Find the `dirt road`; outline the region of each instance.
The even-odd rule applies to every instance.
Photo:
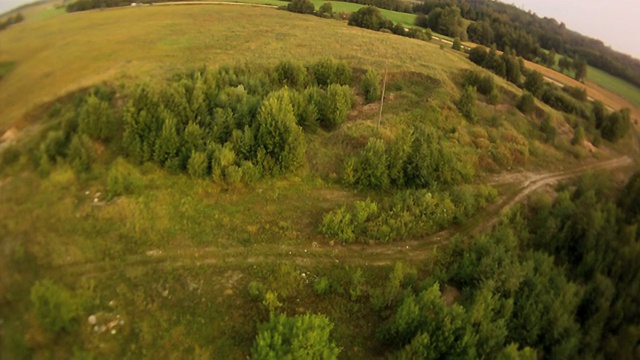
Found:
[[[50,267],[47,271],[59,272],[65,275],[94,276],[124,269],[131,271],[143,270],[151,266],[171,266],[172,268],[205,264],[217,266],[241,266],[261,263],[292,262],[302,266],[308,266],[324,264],[387,265],[402,260],[422,260],[432,256],[437,247],[445,243],[455,235],[469,236],[489,230],[509,209],[521,202],[531,193],[541,188],[590,171],[620,168],[633,165],[633,160],[627,156],[576,167],[562,171],[545,173],[526,173],[509,174],[488,178],[487,183],[511,188],[500,199],[479,213],[462,227],[453,227],[425,238],[384,244],[372,244],[332,245],[328,242],[320,244],[314,243],[293,246],[272,244],[230,248],[204,247],[165,250],[149,249],[146,253],[133,255],[115,262],[101,261],[86,263],[72,263]]]

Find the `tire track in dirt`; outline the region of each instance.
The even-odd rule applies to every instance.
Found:
[[[455,235],[468,236],[475,235],[488,230],[511,208],[522,201],[531,193],[541,188],[590,171],[620,168],[632,165],[633,161],[630,157],[625,156],[614,159],[580,166],[567,170],[540,174],[530,173],[506,174],[488,179],[487,184],[516,186],[516,190],[510,190],[497,201],[487,207],[463,226],[454,226],[432,235],[423,238],[386,244],[366,244],[332,245],[328,244],[284,245],[263,244],[247,247],[225,248],[214,247],[193,248],[165,251],[154,249],[141,254],[132,255],[122,260],[67,264],[45,267],[45,271],[59,272],[64,275],[75,275],[85,277],[97,276],[116,271],[136,272],[145,270],[152,266],[165,266],[175,268],[203,265],[212,266],[235,266],[283,262],[291,262],[303,266],[338,264],[361,265],[388,265],[400,260],[411,260],[415,261],[427,258],[435,252],[438,246],[446,243]]]

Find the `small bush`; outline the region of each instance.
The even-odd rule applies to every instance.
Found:
[[[208,162],[207,155],[203,152],[197,151],[193,151],[188,161],[187,167],[188,173],[192,178],[204,178],[207,176],[208,168]]]
[[[318,14],[320,17],[327,18],[332,18],[334,14],[331,2],[325,2],[318,10]]]
[[[319,295],[325,295],[329,293],[330,291],[330,285],[329,280],[325,277],[324,277],[317,279],[314,283],[313,288],[314,286],[314,291]]]
[[[255,281],[251,281],[248,286],[248,289],[249,295],[253,300],[258,301],[262,301],[264,297],[265,294],[264,287],[260,282]]]
[[[475,101],[476,101],[476,88],[472,86],[466,86],[463,91],[460,97],[456,103],[456,105],[460,112],[464,117],[468,121],[472,123],[477,120],[477,113]]]
[[[362,91],[364,92],[365,98],[366,103],[371,103],[379,100],[381,96],[381,92],[380,85],[381,80],[380,75],[376,72],[372,70],[368,70],[362,80],[361,85]]]
[[[535,108],[535,99],[533,95],[531,93],[525,92],[518,100],[516,107],[524,114],[527,115],[531,113],[532,113]]]
[[[30,297],[33,305],[36,318],[43,328],[55,333],[61,330],[70,331],[74,327],[74,322],[77,318],[79,314],[77,303],[68,290],[48,280],[37,281],[31,289]]]
[[[305,14],[313,14],[315,11],[315,5],[309,0],[292,0],[287,6],[287,10],[293,12]]]
[[[319,113],[320,113],[320,124],[327,130],[335,130],[346,120],[348,113],[351,108],[353,95],[349,87],[345,85],[332,84],[328,87],[323,99]]]
[[[142,184],[142,179],[136,168],[128,163],[123,158],[118,158],[111,166],[108,174],[106,187],[107,199],[111,199],[117,196],[131,193],[138,189]]]

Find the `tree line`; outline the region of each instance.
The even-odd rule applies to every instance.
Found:
[[[98,87],[86,95],[78,98],[72,110],[61,114],[60,126],[45,133],[42,143],[34,154],[34,160],[41,172],[46,173],[58,160],[67,161],[80,174],[88,172],[95,157],[93,142],[108,144],[115,153],[126,157],[134,164],[153,162],[173,173],[186,173],[195,178],[208,178],[231,185],[240,182],[250,184],[263,177],[281,175],[295,171],[305,164],[305,132],[334,131],[345,121],[353,103],[354,94],[349,86],[352,81],[352,69],[344,62],[325,59],[306,66],[292,61],[284,61],[272,68],[252,67],[248,65],[199,70],[175,76],[172,81],[157,92],[142,83],[123,97],[127,99],[121,108],[114,105],[116,94],[111,90]]]
[[[18,13],[11,16],[6,17],[4,20],[0,21],[0,31],[5,29],[13,25],[21,22],[24,21],[24,17],[22,13]]]
[[[603,103],[599,101],[589,102],[585,88],[566,87],[562,88],[554,84],[545,81],[543,75],[534,70],[525,69],[522,59],[518,57],[508,48],[499,56],[494,45],[488,50],[480,45],[470,50],[469,59],[476,64],[488,69],[527,91],[518,100],[517,106],[519,110],[526,114],[532,113],[535,109],[534,97],[538,99],[555,109],[566,113],[576,115],[585,121],[585,128],[596,136],[612,142],[618,141],[628,132],[631,127],[630,113],[628,109],[623,109],[609,113]]]

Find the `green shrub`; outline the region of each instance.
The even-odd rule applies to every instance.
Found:
[[[456,37],[454,40],[452,45],[452,49],[457,51],[461,51],[462,47],[462,45],[460,39],[461,38]]]
[[[334,326],[325,315],[312,315],[308,314],[289,317],[283,314],[276,314],[272,313],[268,322],[258,326],[258,333],[251,350],[251,359],[256,360],[279,359],[313,359],[332,360],[337,359],[340,350],[330,338],[330,332]]]
[[[550,120],[550,116],[546,115],[544,118],[541,122],[540,129],[543,135],[543,140],[548,143],[553,143],[555,139],[556,135],[556,128],[552,125]]]
[[[352,72],[351,69],[346,62],[342,61],[337,62],[332,59],[329,58],[323,59],[311,65],[310,70],[313,79],[318,86],[326,87],[332,84],[349,85],[351,81]]]
[[[261,283],[254,280],[249,283],[248,288],[249,295],[253,300],[257,301],[261,301],[264,299],[265,293],[264,287]]]
[[[281,61],[276,67],[275,72],[277,76],[279,83],[294,88],[301,88],[307,85],[308,81],[308,75],[307,70],[302,64],[292,61]],[[288,4],[291,5],[292,3]]]
[[[526,115],[530,114],[534,111],[535,107],[535,99],[533,95],[531,93],[525,92],[520,97],[517,102],[516,106],[522,113]]]
[[[329,294],[330,290],[330,285],[329,280],[325,277],[321,277],[316,280],[313,285],[315,293],[319,295],[324,295]]]
[[[388,29],[390,30],[393,25],[391,22],[386,20],[381,13],[379,9],[373,6],[368,6],[358,9],[356,12],[352,13],[348,21],[348,25],[369,29],[376,31],[383,29]]]
[[[325,130],[335,130],[346,120],[348,113],[352,106],[352,99],[353,95],[349,87],[345,85],[332,84],[327,89],[319,110],[320,116],[320,123]]]
[[[371,103],[379,100],[381,96],[381,90],[380,86],[381,78],[379,74],[373,70],[369,69],[366,73],[361,82],[361,87],[364,94],[366,103]]]
[[[313,14],[315,11],[315,5],[309,0],[292,0],[287,6],[287,10],[293,12],[305,14]]]
[[[142,179],[136,167],[132,166],[128,162],[121,158],[117,158],[111,165],[107,178],[107,184],[106,189],[107,199],[111,199],[117,196],[131,193],[137,190],[142,184]]]
[[[72,138],[68,153],[68,160],[71,165],[76,172],[76,173],[81,174],[87,172],[91,168],[92,152],[91,142],[87,136],[83,134],[76,134]]]
[[[111,139],[115,136],[117,128],[114,114],[112,108],[109,103],[100,99],[92,93],[86,99],[84,104],[80,110],[78,117],[78,124],[80,132],[87,135],[93,139],[107,141]]]
[[[207,176],[208,168],[208,161],[206,153],[199,151],[192,151],[191,155],[188,161],[187,170],[189,175],[193,178],[204,178]]]
[[[235,165],[231,165],[225,169],[224,174],[225,182],[229,185],[235,185],[240,183],[243,177],[242,170],[242,169]]]
[[[71,293],[66,289],[47,279],[35,283],[31,289],[30,298],[34,309],[35,317],[43,328],[55,333],[62,330],[69,331],[73,329],[75,320],[79,317],[79,310],[76,302]]]
[[[318,14],[320,17],[327,18],[332,18],[334,14],[331,2],[325,2],[318,10]]]
[[[355,239],[355,235],[353,231],[353,223],[351,214],[347,210],[344,206],[324,215],[321,227],[321,231],[325,236],[338,239],[344,243],[352,243]]]
[[[476,101],[476,88],[471,86],[466,86],[463,91],[460,97],[456,103],[457,108],[467,121],[472,123],[476,122],[477,118],[477,113],[475,101]]]

